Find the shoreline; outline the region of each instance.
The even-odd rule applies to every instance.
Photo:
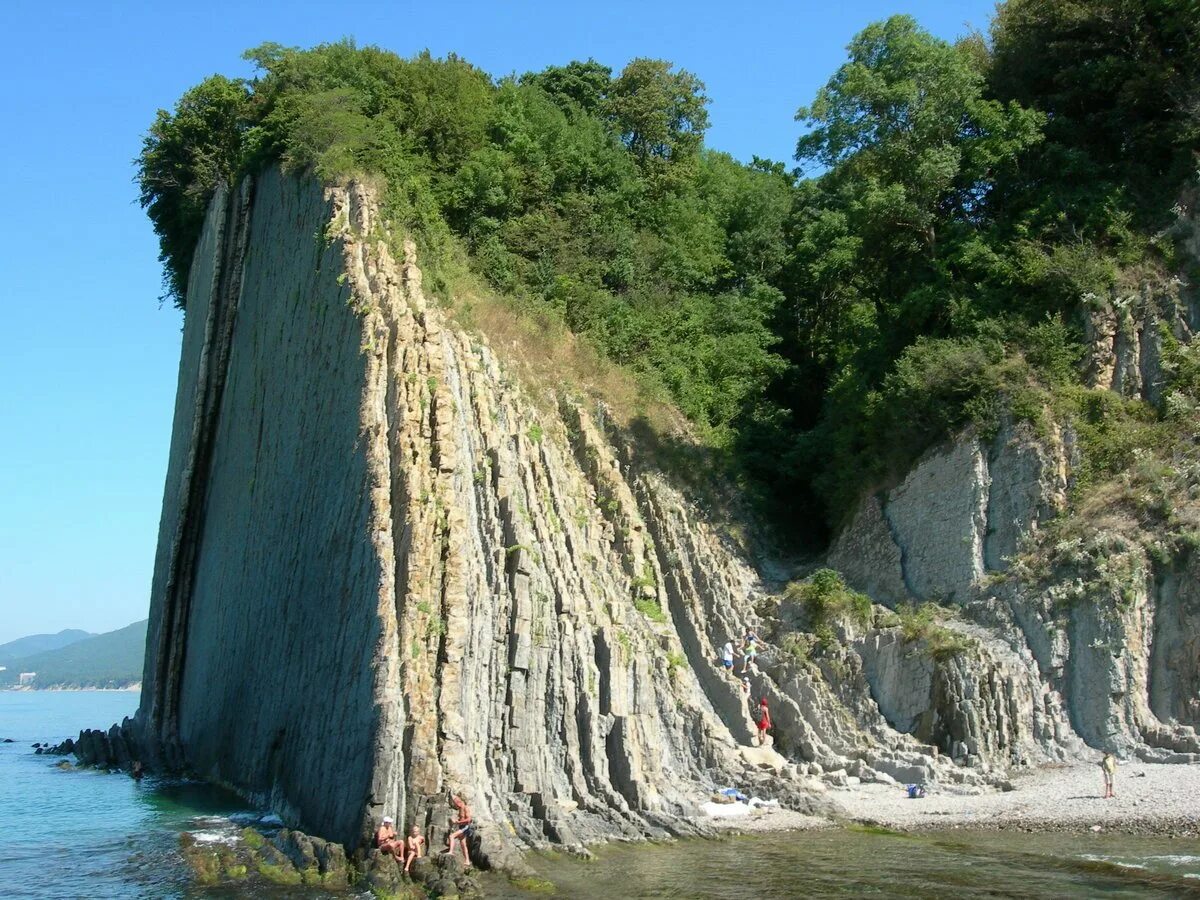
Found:
[[[1012,776],[1012,790],[996,790],[973,794],[939,791],[935,785],[923,799],[908,799],[901,786],[875,784],[829,789],[825,796],[842,808],[842,815],[828,818],[810,816],[786,809],[764,809],[731,819],[702,817],[700,821],[726,833],[796,831],[853,826],[882,828],[899,832],[942,832],[960,829],[1036,833],[1097,833],[1200,837],[1200,765],[1131,762],[1118,768],[1114,798],[1106,801],[1100,796],[1102,783],[1100,769],[1094,764],[1051,765]]]
[[[83,686],[79,687],[57,686],[44,687],[14,686],[0,689],[7,692],[16,693],[52,693],[85,692],[129,693],[141,691],[141,681],[127,686],[116,688],[107,688]]]

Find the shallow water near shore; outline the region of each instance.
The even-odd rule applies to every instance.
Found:
[[[531,861],[539,876],[555,886],[543,896],[590,898],[712,898],[716,900],[751,900],[755,898],[859,897],[961,898],[966,897],[1163,897],[1200,896],[1200,840],[1093,835],[1017,834],[957,830],[950,832],[906,834],[850,829],[828,829],[816,831],[736,836],[713,841],[689,841],[653,846],[621,845],[598,849],[595,861],[587,862],[555,854],[535,855]],[[494,878],[485,879],[489,898],[528,898],[531,894]]]
[[[751,835],[653,845],[637,844],[600,847],[591,863],[556,854],[535,854],[530,860],[540,877],[555,885],[551,891],[534,895],[495,876],[483,876],[489,897],[667,898],[678,897],[729,900],[823,896],[932,897],[1176,897],[1200,893],[1200,840],[1126,836],[1004,833],[962,830],[912,835],[834,829],[810,832]],[[270,896],[260,885],[244,889],[205,889],[192,886],[178,851],[178,833],[187,829],[205,840],[227,840],[258,815],[233,796],[200,784],[147,779],[139,784],[123,775],[57,769],[59,758],[35,755],[30,744],[72,737],[82,728],[110,724],[135,711],[139,695],[121,692],[0,692],[0,737],[15,740],[0,746],[0,897],[11,898],[244,898]],[[275,896],[322,898],[326,893],[287,887]]]

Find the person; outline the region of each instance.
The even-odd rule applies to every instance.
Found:
[[[750,681],[748,677],[743,677],[741,681],[741,686],[743,694],[748,698],[750,694],[751,688]]]
[[[460,843],[465,867],[471,867],[468,849],[468,839],[473,831],[472,815],[464,799],[460,796],[451,794],[450,804],[457,810],[457,818],[452,824],[449,839],[448,852],[453,855],[457,845]]]
[[[1101,764],[1104,781],[1104,799],[1114,798],[1114,784],[1116,765],[1116,756],[1111,752],[1105,752]]]
[[[727,641],[722,648],[721,654],[722,664],[727,672],[732,672],[734,664],[734,649],[732,641]]]
[[[399,863],[404,864],[404,843],[398,836],[394,826],[393,817],[385,816],[375,836],[376,847],[383,853],[393,855]]]
[[[758,718],[757,723],[759,746],[765,745],[768,730],[772,727],[772,724],[768,708],[767,698],[763,697],[760,701]]]
[[[405,874],[409,873],[413,860],[425,855],[426,840],[421,833],[418,825],[414,824],[410,827],[409,835],[404,840],[406,857],[404,868]]]
[[[748,630],[743,641],[742,655],[744,660],[742,674],[745,675],[750,668],[755,665],[755,661],[757,654],[757,645],[758,641],[757,636]]]

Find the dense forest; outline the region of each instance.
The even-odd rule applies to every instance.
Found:
[[[1183,347],[1173,348],[1161,407],[1082,387],[1083,331],[1087,306],[1148,280],[1192,277],[1178,251],[1190,208],[1200,197],[1200,5],[1194,0],[1011,0],[999,7],[989,31],[947,43],[903,15],[869,25],[851,41],[845,63],[798,113],[795,165],[755,158],[746,164],[704,145],[708,99],[701,79],[662,60],[636,58],[618,72],[591,59],[497,80],[457,56],[405,58],[345,41],[302,51],[269,44],[247,52],[260,74],[249,81],[213,75],[153,122],[138,161],[141,199],[160,238],[167,292],[182,307],[191,255],[214,187],[275,162],[330,179],[365,173],[385,185],[390,215],[416,237],[431,286],[448,297],[463,271],[532,315],[552,317],[684,411],[706,447],[788,535],[804,546],[822,543],[862,492],[895,479],[925,448],[971,422],[986,432],[1006,414],[1036,422],[1049,411],[1077,422],[1086,458],[1079,489],[1193,430],[1200,388],[1200,359]]]

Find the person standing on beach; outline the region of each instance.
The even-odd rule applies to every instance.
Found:
[[[1116,765],[1116,756],[1111,752],[1106,752],[1100,764],[1102,769],[1104,780],[1104,799],[1114,798],[1114,785]]]

